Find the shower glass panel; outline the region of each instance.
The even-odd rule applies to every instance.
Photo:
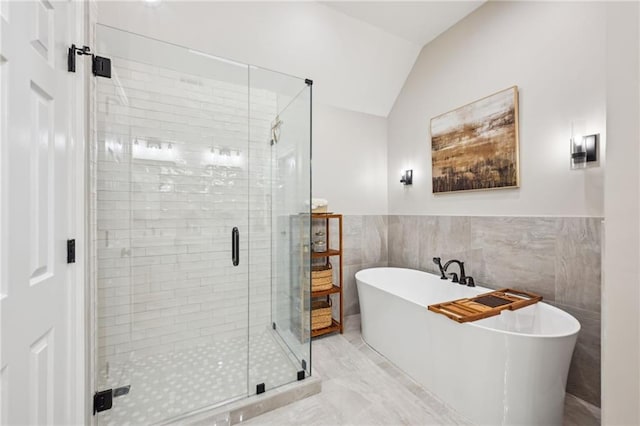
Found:
[[[297,380],[301,370],[310,375],[309,302],[309,269],[310,127],[310,87],[304,80],[231,61],[105,26],[96,25],[97,54],[111,58],[112,79],[94,78],[95,136],[91,149],[95,226],[96,328],[94,346],[95,392],[112,390],[113,408],[96,414],[100,424],[146,424],[173,421]],[[273,143],[272,125],[280,121],[278,142]]]
[[[250,67],[250,130],[253,160],[261,171],[260,180],[250,199],[250,221],[252,227],[256,225],[269,230],[269,238],[254,241],[259,244],[250,254],[270,274],[254,273],[254,262],[250,264],[250,292],[251,308],[270,313],[270,323],[273,336],[280,346],[265,357],[262,343],[255,344],[254,328],[261,332],[265,320],[251,321],[252,332],[250,338],[250,363],[252,367],[260,366],[267,357],[273,361],[265,386],[269,389],[297,380],[298,374],[309,375],[311,371],[310,354],[310,268],[309,245],[310,225],[309,221],[311,133],[311,85],[302,79],[255,67]],[[264,376],[265,368],[251,368],[249,381],[258,382]],[[254,301],[254,294],[260,299],[259,308]],[[258,230],[252,229],[251,236],[257,236]],[[257,287],[258,282],[266,287]]]

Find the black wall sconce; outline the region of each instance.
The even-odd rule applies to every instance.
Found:
[[[405,172],[403,176],[401,177],[400,182],[404,185],[412,185],[413,171],[414,170],[405,170]]]
[[[572,137],[571,140],[570,149],[571,157],[570,161],[571,169],[578,169],[596,166],[600,163],[598,162],[599,140],[599,134],[586,135],[588,136]]]

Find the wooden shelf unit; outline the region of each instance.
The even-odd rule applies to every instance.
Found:
[[[323,297],[332,294],[337,294],[341,292],[341,288],[337,286],[334,285],[331,289],[318,291],[314,291],[313,290],[311,298]]]
[[[341,250],[327,250],[324,252],[313,252],[311,258],[312,256],[312,259],[324,258],[334,256],[341,256],[342,253]]]
[[[312,331],[310,336],[315,337],[339,331],[342,334],[344,330],[343,323],[343,248],[343,241],[342,237],[343,225],[343,215],[334,213],[313,213],[311,216],[313,226],[314,221],[324,220],[324,226],[327,250],[324,252],[312,252],[311,259],[319,259],[326,258],[328,262],[330,258],[338,258],[338,282],[334,284],[332,288],[327,290],[312,292],[311,298],[325,298],[328,300],[333,293],[338,295],[337,301],[339,304],[339,319],[333,318],[330,326]],[[330,220],[337,220],[338,224],[338,248],[331,248],[330,227]]]
[[[339,331],[341,334],[343,331],[343,327],[341,323],[339,323],[334,319],[332,320],[332,324],[331,326],[311,331],[311,337],[315,337]]]

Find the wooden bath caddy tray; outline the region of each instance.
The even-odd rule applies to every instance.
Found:
[[[430,311],[442,314],[460,323],[479,320],[500,314],[504,310],[516,310],[536,303],[542,300],[541,296],[523,291],[506,288],[478,295],[472,298],[461,299],[427,306]]]

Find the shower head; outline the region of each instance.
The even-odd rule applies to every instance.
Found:
[[[441,279],[445,280],[447,279],[446,276],[445,271],[442,265],[441,264],[441,258],[439,257],[434,257],[432,260],[438,267],[441,274]]]
[[[283,123],[284,122],[280,119],[279,115],[277,115],[274,122],[272,123],[271,130],[271,144],[272,146],[278,142],[280,137],[280,127]]]

